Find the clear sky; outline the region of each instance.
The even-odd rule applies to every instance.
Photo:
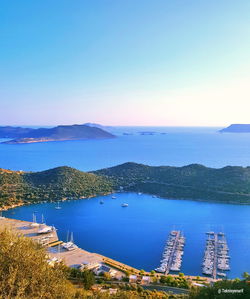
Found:
[[[236,0],[89,0],[1,0],[0,8],[0,125],[48,125],[96,122],[108,125],[156,125],[179,126],[223,126],[232,123],[250,123],[250,0]]]

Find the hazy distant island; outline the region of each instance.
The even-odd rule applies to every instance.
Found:
[[[152,135],[156,134],[156,132],[150,131],[143,131],[141,132],[137,132],[141,135]]]
[[[0,127],[0,138],[10,138],[12,139],[1,143],[10,144],[33,143],[37,142],[60,141],[73,140],[96,139],[114,138],[114,135],[100,128],[87,126],[88,125],[61,125],[56,127],[50,128],[37,128],[39,129],[16,127],[7,126],[3,127]]]
[[[107,126],[96,123],[95,123],[87,122],[89,123],[84,123],[83,125],[91,127],[94,127],[102,129],[107,131],[113,128],[112,126]]]
[[[173,167],[165,166],[155,167],[128,162],[121,165],[92,172],[83,172],[73,168],[65,166],[52,169],[40,172],[29,172],[15,171],[0,169],[0,207],[3,209],[26,203],[32,203],[42,201],[52,201],[66,199],[89,197],[120,191],[142,192],[165,198],[198,200],[209,201],[216,201],[225,203],[250,204],[250,167],[235,167],[229,166],[218,169],[210,168],[197,164],[193,164],[182,167]]]
[[[250,133],[250,124],[231,124],[231,125],[219,131],[219,132],[224,133]]]

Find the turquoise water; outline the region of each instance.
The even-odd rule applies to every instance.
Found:
[[[17,208],[4,214],[10,217],[28,220],[32,219],[32,212],[37,211],[38,215],[44,214],[48,224],[54,224],[59,230],[59,236],[65,240],[67,230],[73,231],[77,243],[84,249],[100,253],[119,260],[136,267],[150,270],[158,266],[165,241],[170,230],[174,228],[183,230],[187,238],[182,271],[188,274],[200,274],[205,237],[205,232],[209,230],[224,231],[227,235],[232,258],[230,277],[240,276],[243,271],[250,271],[250,206],[226,205],[220,204],[178,200],[168,200],[153,198],[147,195],[140,196],[130,193],[119,194],[116,200],[106,197],[104,206],[99,204],[99,198],[61,203],[64,209],[60,210],[54,209],[54,204],[44,204]],[[16,145],[8,145],[0,144],[0,167],[15,170],[38,171],[58,166],[67,165],[86,171],[94,170],[130,161],[152,165],[167,165],[180,166],[194,163],[198,163],[213,167],[222,167],[228,165],[235,165],[246,166],[250,165],[250,134],[223,134],[217,133],[218,128],[166,128],[120,127],[112,130],[119,138],[106,140],[71,141]],[[155,131],[155,135],[139,135],[143,131]],[[129,202],[129,208],[121,208],[121,202]],[[133,135],[123,135],[124,131]]]
[[[245,271],[250,270],[250,217],[250,206],[235,205],[178,200],[171,200],[155,198],[149,195],[140,195],[133,193],[119,193],[114,200],[111,195],[87,200],[78,200],[61,203],[62,210],[55,209],[56,203],[39,204],[25,207],[21,207],[5,212],[4,216],[31,221],[33,212],[36,212],[39,221],[43,213],[47,223],[55,225],[58,231],[59,238],[66,240],[68,230],[74,232],[74,240],[81,247],[92,252],[96,252],[118,260],[141,269],[151,270],[159,265],[164,244],[171,229],[179,229],[183,231],[186,237],[186,243],[181,272],[192,275],[201,275],[201,266],[206,237],[205,232],[212,230],[225,232],[230,250],[231,262],[231,270],[228,277],[239,277]],[[123,202],[130,204],[127,208],[120,207]],[[101,199],[105,201],[103,205],[99,203]]]

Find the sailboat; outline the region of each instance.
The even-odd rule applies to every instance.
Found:
[[[75,243],[74,245],[73,236],[73,231],[71,234],[70,241],[66,240],[68,241],[64,243],[62,243],[62,247],[70,251],[78,248],[78,247]]]
[[[45,221],[43,213],[42,216],[42,224],[45,224]]]
[[[61,209],[61,205],[60,207],[59,202],[58,200],[57,205],[55,208],[56,209]]]
[[[33,217],[32,222],[30,225],[32,227],[39,227],[39,224],[37,222],[35,213],[33,213]]]

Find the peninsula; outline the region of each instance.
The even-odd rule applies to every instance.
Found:
[[[224,133],[250,133],[250,124],[231,124],[231,125],[219,131],[219,132]]]
[[[226,203],[245,204],[250,204],[250,167],[238,167],[228,166],[220,169],[210,168],[197,164],[193,164],[182,167],[173,167],[165,166],[155,167],[128,162],[121,165],[92,172],[83,172],[70,167],[63,166],[40,172],[25,172],[0,169],[0,208],[5,209],[14,206],[42,201],[52,201],[65,199],[74,199],[97,196],[119,191],[123,191],[142,192],[165,198],[210,201],[214,201]]]
[[[30,128],[12,127],[0,127],[0,138],[10,138],[12,139],[1,143],[8,144],[34,143],[37,142],[60,141],[73,140],[96,139],[114,138],[114,135],[100,128],[87,126],[88,125],[61,125],[56,127],[50,128],[42,128],[34,129]]]

